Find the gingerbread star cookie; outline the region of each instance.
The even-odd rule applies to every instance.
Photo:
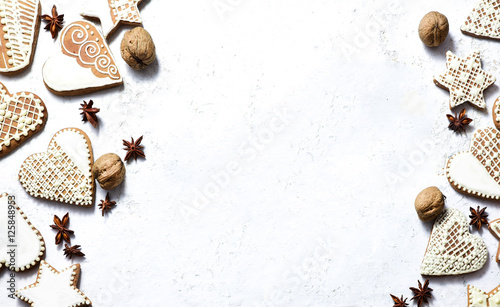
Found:
[[[47,111],[44,103],[37,95],[27,92],[23,92],[10,94],[3,84],[0,82],[0,157],[5,156],[33,135],[40,131],[44,126],[47,119]]]
[[[447,208],[439,215],[434,223],[425,254],[421,266],[421,275],[456,275],[468,273],[476,271],[482,268],[486,262],[488,253],[485,242],[478,236],[471,235],[469,231],[469,225],[464,214],[457,209]]]
[[[81,306],[89,306],[92,304],[90,299],[81,291],[77,287],[80,274],[80,264],[75,264],[59,272],[45,261],[42,259],[38,272],[36,282],[26,287],[16,291],[15,295],[20,299],[28,303],[33,307],[37,306],[44,307]]]
[[[0,36],[0,73],[10,74],[19,73],[28,67],[31,62],[36,47],[39,30],[41,9],[40,0],[0,0],[0,13],[2,32]]]
[[[446,62],[447,70],[441,75],[434,77],[434,83],[438,86],[449,91],[450,95],[449,105],[451,109],[463,103],[468,102],[480,109],[485,109],[486,106],[483,95],[483,91],[495,82],[496,78],[492,75],[485,72],[481,67],[480,55],[479,51],[475,51],[465,58],[459,58],[450,51],[446,52]]]
[[[487,293],[474,286],[468,285],[467,290],[468,307],[500,307],[500,286],[498,286],[494,289]]]
[[[23,271],[32,267],[43,258],[45,250],[45,243],[41,234],[32,224],[24,213],[17,204],[14,197],[9,196],[6,192],[0,195],[0,226],[2,230],[0,233],[0,269],[5,266],[14,271]]]
[[[461,27],[461,31],[465,34],[477,37],[484,37],[496,39],[500,39],[500,1],[496,0],[479,0],[466,20]]]
[[[489,127],[482,129],[478,129],[472,137],[470,148],[468,151],[459,152],[451,157],[446,164],[445,172],[448,180],[454,189],[461,193],[477,197],[496,200],[500,200],[500,132],[494,128]]]
[[[60,49],[47,60],[44,65],[42,71],[44,83],[50,91],[58,95],[80,95],[116,86],[123,83],[122,78],[110,49],[101,33],[94,24],[87,21],[78,21],[70,24],[63,28],[59,38],[60,42]]]
[[[85,17],[96,18],[100,20],[105,37],[108,38],[116,29],[121,23],[129,25],[138,26],[142,25],[142,19],[139,13],[139,10],[137,6],[142,0],[94,0],[89,2],[85,10],[81,15]]]
[[[93,174],[91,170],[93,165],[93,155],[91,143],[88,137],[82,130],[75,128],[66,128],[56,133],[51,140],[47,152],[40,153],[32,155],[25,160],[22,165],[19,174],[19,179],[24,189],[31,195],[35,197],[71,204],[83,206],[92,206],[95,198],[95,183]]]
[[[500,240],[500,219],[496,219],[490,222],[489,223],[488,228],[489,230],[492,234],[494,236],[498,239]],[[499,244],[496,255],[496,262],[500,262],[500,244]]]

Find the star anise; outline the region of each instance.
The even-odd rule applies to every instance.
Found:
[[[458,118],[456,112],[454,117],[450,114],[446,115],[450,123],[448,127],[449,129],[454,131],[455,132],[465,132],[465,126],[469,125],[472,121],[473,120],[465,116],[465,109],[463,109],[460,113]]]
[[[54,215],[54,221],[55,225],[50,225],[51,228],[58,230],[58,232],[56,235],[55,239],[55,243],[56,245],[60,243],[62,239],[67,242],[71,244],[70,239],[70,234],[74,234],[74,231],[68,229],[67,226],[69,222],[69,213],[70,212],[66,213],[61,221],[58,216]]]
[[[410,287],[410,289],[414,294],[413,298],[410,300],[417,300],[417,303],[418,307],[419,307],[424,303],[428,303],[428,299],[432,298],[432,294],[430,293],[434,290],[430,288],[429,287],[429,280],[427,279],[424,283],[423,287],[419,280],[418,281],[418,289],[413,287]]]
[[[99,204],[99,208],[102,209],[102,215],[103,217],[105,213],[110,211],[112,208],[112,207],[116,205],[116,202],[114,201],[110,201],[109,198],[109,191],[106,196],[105,200],[101,200],[101,204]]]
[[[53,5],[52,12],[52,16],[46,15],[48,14],[42,15],[42,19],[47,22],[48,22],[46,26],[45,25],[45,30],[50,31],[53,39],[54,38],[56,37],[59,30],[60,29],[62,29],[62,25],[64,21],[64,14],[60,15],[58,15],[57,10],[55,5]]]
[[[471,216],[470,214],[469,217],[471,218],[470,225],[474,225],[478,230],[481,228],[482,224],[489,225],[489,223],[487,219],[488,215],[485,211],[488,207],[485,207],[480,210],[480,207],[478,206],[476,211],[474,208],[470,207]]]
[[[144,146],[140,145],[141,142],[143,138],[143,136],[142,136],[134,142],[134,141],[133,137],[131,143],[124,140],[123,141],[123,145],[127,147],[123,149],[128,151],[127,152],[127,153],[124,160],[127,161],[133,156],[136,161],[138,156],[141,157],[145,158],[145,155],[143,151]]]
[[[98,125],[98,119],[96,115],[100,110],[99,108],[93,108],[93,101],[89,99],[89,103],[85,102],[85,100],[83,104],[79,104],[83,107],[78,109],[83,111],[80,113],[83,117],[82,121],[84,121],[84,122],[88,121],[95,127],[99,126]]]
[[[80,251],[81,247],[80,245],[75,245],[70,247],[68,244],[65,244],[64,253],[64,255],[70,259],[74,256],[84,257],[86,255]]]
[[[407,298],[403,299],[403,296],[400,297],[402,298],[399,298],[391,294],[390,295],[392,299],[393,299],[394,303],[393,307],[404,307],[409,305],[406,302]]]

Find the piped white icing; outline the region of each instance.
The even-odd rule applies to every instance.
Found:
[[[421,275],[456,275],[468,273],[476,271],[483,267],[486,262],[488,253],[486,246],[482,238],[470,234],[467,220],[464,214],[457,209],[449,208],[443,211],[437,218],[434,224],[425,254],[421,266]]]
[[[14,223],[15,237],[15,243],[16,247],[10,247],[12,244],[9,239],[9,235],[8,231],[9,221],[13,220],[10,216],[14,215],[9,213],[9,199],[6,193],[0,195],[0,268],[6,265],[9,269],[17,271],[28,269],[36,264],[44,254],[45,246],[43,239],[39,231],[33,226],[19,206],[12,199],[10,205],[14,206],[15,215]],[[8,254],[11,248],[15,248],[15,264],[11,265],[10,257]],[[14,236],[14,233],[9,234]]]
[[[41,307],[76,306],[86,306],[91,305],[91,300],[76,287],[77,281],[77,276],[80,270],[78,265],[73,265],[59,272],[58,272],[42,259],[39,269],[36,282],[29,286],[19,290],[15,293],[18,298],[27,302],[31,303],[32,306]]]
[[[461,27],[461,30],[466,33],[478,36],[489,37],[497,39],[500,39],[500,18],[499,14],[500,6],[500,2],[496,0],[479,0],[476,5]]]
[[[468,291],[468,307],[500,307],[500,290],[499,292],[500,285],[491,291],[487,293],[474,286],[468,285],[467,289]]]

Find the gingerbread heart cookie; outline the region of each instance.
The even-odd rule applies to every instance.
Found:
[[[455,154],[447,162],[445,171],[448,180],[454,189],[462,193],[477,197],[489,199],[500,200],[500,132],[494,128],[490,127],[483,129],[478,129],[472,138],[470,149],[466,151]]]
[[[0,157],[4,156],[13,150],[30,137],[35,134],[43,128],[47,119],[47,111],[44,103],[37,95],[27,92],[22,92],[14,94],[10,94],[3,84],[0,82]]]
[[[116,86],[123,83],[121,75],[118,70],[115,60],[104,38],[101,33],[94,24],[86,21],[78,21],[70,24],[65,27],[60,34],[60,49],[47,60],[43,67],[43,80],[48,89],[54,93],[60,95],[80,95]]]
[[[28,67],[31,62],[36,47],[39,30],[41,8],[39,0],[0,0],[0,15],[3,33],[0,37],[0,73],[12,74],[21,72]]]
[[[99,19],[101,23],[103,32],[107,39],[112,34],[121,23],[129,25],[138,26],[142,25],[142,19],[139,13],[139,10],[137,6],[142,0],[96,0],[92,1],[89,1],[85,11],[80,15],[86,17]]]
[[[435,220],[421,267],[421,275],[456,275],[468,273],[476,271],[482,268],[486,262],[488,253],[486,246],[482,238],[470,234],[469,229],[469,225],[464,214],[457,209],[449,208],[444,210],[442,214]]]
[[[2,230],[0,233],[0,268],[5,266],[12,270],[19,271],[23,271],[32,267],[40,261],[45,251],[45,243],[40,233],[31,223],[27,217],[17,204],[14,198],[5,193],[0,195],[0,226]]]
[[[51,140],[47,152],[32,155],[25,160],[21,167],[19,174],[20,181],[24,189],[32,196],[64,203],[85,206],[92,206],[95,198],[95,181],[91,170],[93,165],[93,155],[91,143],[88,137],[82,130],[75,128],[66,128],[56,133]]]

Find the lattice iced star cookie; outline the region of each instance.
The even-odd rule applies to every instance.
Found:
[[[440,87],[446,89],[450,92],[450,96],[449,105],[451,109],[465,102],[469,102],[473,105],[481,109],[485,109],[485,103],[483,95],[483,91],[495,82],[496,78],[492,75],[485,72],[481,67],[480,55],[479,51],[472,52],[466,59],[457,57],[450,51],[446,52],[447,69],[445,73],[434,78],[435,84]]]
[[[434,224],[421,267],[421,275],[456,275],[468,273],[476,271],[482,268],[486,262],[488,253],[486,246],[482,238],[470,234],[467,220],[464,214],[457,209],[449,208],[443,211],[437,218]]]
[[[468,285],[467,290],[468,307],[500,307],[500,286],[498,286],[494,289],[487,293],[474,286]]]
[[[0,157],[4,156],[12,151],[18,146],[30,137],[42,129],[47,119],[47,111],[44,103],[37,95],[27,92],[23,92],[10,94],[3,84],[0,82]]]
[[[22,165],[19,174],[19,179],[24,189],[31,195],[35,197],[71,204],[85,206],[91,206],[95,198],[95,181],[91,170],[93,165],[93,154],[90,140],[84,132],[76,128],[66,128],[56,133],[53,137],[49,145],[47,152],[35,154],[27,158]]]
[[[495,39],[500,39],[500,1],[496,0],[479,0],[477,4],[473,9],[471,13],[461,27],[461,31],[465,34],[468,34],[477,37],[487,37]]]
[[[3,229],[0,232],[0,269],[5,266],[12,270],[19,271],[23,271],[32,267],[40,261],[45,251],[45,243],[41,234],[31,223],[27,217],[17,204],[14,198],[5,193],[0,195],[0,229]],[[9,222],[15,220],[16,222],[14,226],[9,233]],[[15,234],[15,242],[9,241]],[[15,255],[14,261],[12,261],[12,255]],[[9,247],[16,244],[16,248]],[[14,254],[11,250],[15,250]]]
[[[95,0],[93,1],[89,1],[85,10],[81,15],[85,17],[96,18],[101,21],[102,29],[105,36],[107,38],[113,33],[120,23],[136,26],[142,25],[142,20],[137,5],[143,0]]]
[[[38,272],[36,282],[26,287],[16,291],[15,295],[20,299],[28,303],[33,307],[51,307],[74,306],[89,306],[92,304],[89,298],[81,291],[77,287],[80,274],[80,264],[75,264],[59,272],[45,261],[42,259]]]
[[[36,47],[39,30],[41,8],[39,0],[0,0],[0,13],[2,32],[0,36],[0,73],[18,73],[27,68],[31,62]]]
[[[494,128],[490,127],[483,129],[478,129],[472,138],[470,149],[453,155],[448,161],[445,169],[447,178],[453,188],[459,192],[478,197],[489,199],[500,200],[500,132]]]

